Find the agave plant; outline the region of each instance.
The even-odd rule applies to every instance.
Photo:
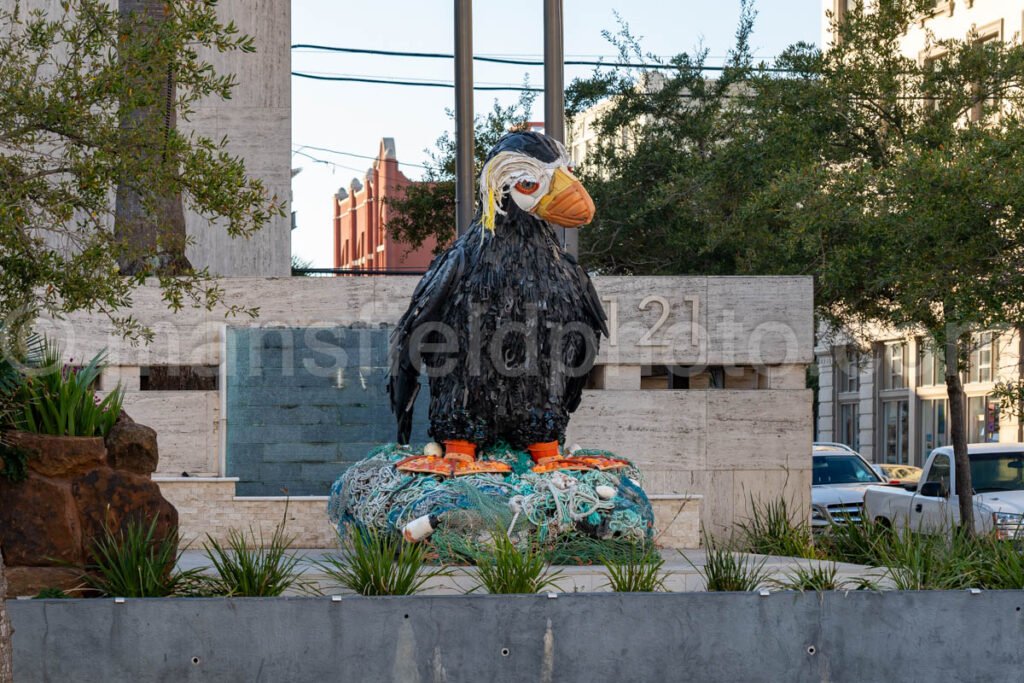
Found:
[[[386,535],[371,529],[363,530],[351,527],[344,539],[339,538],[340,556],[329,555],[315,565],[340,585],[365,596],[402,595],[411,595],[417,592],[433,577],[448,575],[445,568],[426,569],[428,546],[424,544],[407,542],[397,535]]]
[[[42,354],[36,370],[26,377],[15,394],[19,404],[12,417],[13,426],[23,431],[59,436],[106,436],[120,415],[124,394],[120,386],[101,399],[96,393],[96,384],[105,365],[106,351],[100,351],[85,366],[77,367],[62,362],[63,355],[59,344],[45,338],[42,343]]]

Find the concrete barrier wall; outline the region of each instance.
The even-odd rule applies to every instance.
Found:
[[[449,682],[486,680],[490,683],[533,681],[833,681],[1019,681],[1024,664],[1023,592],[926,592],[776,593],[767,597],[741,593],[615,594],[560,594],[555,600],[545,596],[430,596],[403,598],[331,598],[125,600],[15,601],[9,604],[14,626],[15,678],[19,683],[83,681],[356,681]]]

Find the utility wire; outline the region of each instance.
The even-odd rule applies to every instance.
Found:
[[[365,83],[442,88],[454,88],[454,84],[442,82],[416,81],[410,81],[344,76],[332,76],[292,71],[291,76],[315,80]],[[482,91],[502,91],[519,92],[523,91],[536,92],[543,92],[543,88],[538,88],[526,86],[474,86],[473,90]]]
[[[314,44],[292,44],[291,49],[306,49],[322,51],[385,56],[439,59],[454,59],[454,55],[446,53],[394,51],[320,45]],[[597,66],[635,68],[676,69],[674,65],[661,63],[631,62],[612,62],[588,60],[564,60],[565,66]],[[544,62],[540,60],[533,60],[473,55],[473,60],[483,62],[527,66],[543,66]],[[730,67],[724,66],[711,66],[703,65],[697,68],[702,71],[724,71]],[[797,70],[773,67],[764,67],[763,71],[786,73],[791,73]]]
[[[378,156],[363,155],[310,145],[298,145],[292,153],[301,153],[301,150],[307,149],[363,159],[373,160],[377,160]],[[408,162],[397,162],[401,165],[414,167],[418,168],[427,169],[427,166]]]
[[[292,155],[299,155],[307,158],[317,163],[331,166],[335,168],[340,168],[359,173],[364,174],[366,173],[367,169],[361,169],[340,164],[327,160],[316,157],[297,149],[292,150]]]

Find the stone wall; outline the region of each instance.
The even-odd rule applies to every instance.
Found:
[[[224,319],[220,313],[189,309],[175,315],[166,310],[154,286],[139,291],[132,314],[158,332],[152,345],[134,346],[120,339],[99,319],[81,314],[49,323],[49,331],[64,339],[69,356],[86,357],[107,346],[111,364],[103,379],[106,388],[119,381],[128,388],[128,409],[161,434],[161,476],[188,474],[194,491],[195,515],[186,515],[185,533],[194,535],[246,516],[239,493],[327,494],[326,485],[365,446],[392,439],[382,387],[382,343],[369,343],[354,354],[338,355],[344,335],[385,336],[381,325],[393,324],[405,309],[417,277],[232,278],[223,281],[229,302],[261,307],[259,319]],[[570,423],[568,441],[585,447],[610,448],[639,462],[651,494],[701,496],[701,523],[720,535],[746,514],[750,499],[784,497],[805,511],[810,487],[811,392],[804,388],[804,372],[813,355],[811,278],[599,277],[594,281],[610,318],[611,338],[605,339],[582,404]],[[219,372],[215,389],[162,391],[144,388],[140,378],[149,366],[212,366]],[[287,336],[292,340],[291,371],[254,379],[250,359],[243,363],[231,345],[247,339],[246,347]],[[302,372],[312,361],[341,371],[343,387],[327,372],[315,394],[302,388]],[[254,411],[235,390],[254,380],[268,398],[265,410]],[[245,482],[228,501],[223,477],[236,475]],[[272,418],[277,423],[267,432],[254,421]],[[313,533],[300,543],[313,546],[323,538]],[[308,417],[289,422],[288,411]],[[214,512],[226,508],[236,511],[225,516]],[[208,501],[209,514],[198,511]],[[284,359],[283,344],[275,356]]]

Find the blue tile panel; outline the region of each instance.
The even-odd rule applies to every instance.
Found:
[[[388,327],[274,328],[229,327],[227,331],[227,412],[227,475],[240,478],[236,493],[242,496],[273,495],[327,495],[331,484],[350,464],[364,457],[372,447],[395,439],[395,423],[386,395]],[[414,444],[427,441],[428,392],[425,381],[418,397],[412,436]]]

